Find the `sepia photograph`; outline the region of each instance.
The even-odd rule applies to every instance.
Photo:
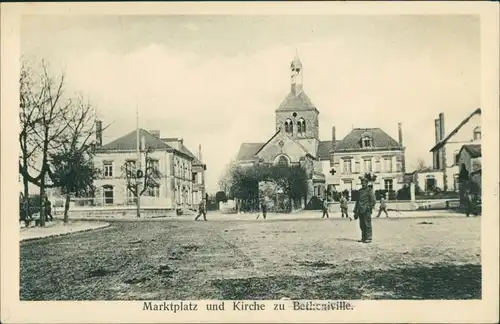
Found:
[[[363,301],[480,301],[494,289],[498,303],[498,277],[485,287],[485,273],[499,271],[484,264],[498,263],[498,227],[485,237],[485,227],[498,224],[498,196],[492,198],[492,189],[498,193],[498,166],[498,145],[492,145],[498,131],[498,90],[485,101],[485,61],[484,22],[478,12],[455,14],[357,14],[299,13],[179,13],[175,11],[82,13],[77,15],[68,11],[38,14],[33,10],[18,17],[18,55],[14,57],[12,94],[19,101],[8,108],[15,119],[9,122],[11,166],[10,203],[8,232],[16,232],[10,247],[2,240],[2,251],[15,248],[18,302],[134,302],[135,310],[189,314],[190,321],[204,321],[202,313],[213,312],[224,322],[224,312],[244,312],[265,319],[265,312],[298,312],[311,322],[316,312],[328,319],[329,311],[356,312]],[[485,259],[485,244],[497,253],[497,260]],[[174,321],[180,318],[164,316],[163,321]]]

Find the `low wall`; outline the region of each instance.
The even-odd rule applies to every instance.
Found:
[[[442,200],[434,199],[431,200],[402,201],[387,201],[387,209],[390,210],[406,211],[429,210],[440,210],[458,208],[459,206],[459,199],[444,199]],[[339,202],[329,203],[329,212],[340,212],[340,206]],[[350,211],[354,210],[355,202],[348,202],[348,210]],[[376,203],[375,209],[379,209],[379,203]]]
[[[98,219],[132,219],[137,218],[137,210],[135,206],[125,207],[80,207],[70,208],[69,213],[69,217],[72,219],[83,219],[87,218]],[[141,218],[173,217],[177,215],[176,210],[169,208],[163,208],[147,207],[140,210]],[[64,208],[57,208],[53,210],[53,215],[61,217],[64,213]],[[183,214],[189,215],[195,212],[183,208]]]

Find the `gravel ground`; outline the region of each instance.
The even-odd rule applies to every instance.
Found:
[[[228,221],[112,222],[108,228],[65,236],[21,243],[21,300],[129,300],[174,299],[280,299],[284,297],[295,299],[481,299],[480,218],[440,217],[422,219],[374,219],[374,240],[372,244],[357,243],[360,235],[358,223],[339,219],[311,219]]]

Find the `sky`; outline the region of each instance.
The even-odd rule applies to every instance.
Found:
[[[195,153],[201,144],[203,160],[207,165],[207,187],[210,193],[218,190],[217,181],[229,162],[235,158],[242,142],[265,142],[275,133],[275,110],[290,91],[290,63],[297,52],[303,65],[304,90],[320,112],[320,140],[331,140],[331,127],[336,126],[336,139],[341,139],[354,127],[380,127],[397,140],[398,122],[402,123],[408,172],[413,170],[420,158],[431,164],[432,158],[429,152],[434,143],[434,120],[441,111],[445,114],[445,127],[447,133],[480,105],[480,22],[478,16],[402,16],[205,16],[46,16],[24,16],[21,27],[21,53],[30,60],[45,59],[54,75],[65,71],[67,91],[80,93],[89,98],[105,125],[110,124],[104,135],[104,144],[135,129],[137,105],[139,109],[140,128],[161,131],[161,137],[182,137],[188,148]]]

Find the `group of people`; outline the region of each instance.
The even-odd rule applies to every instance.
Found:
[[[33,214],[32,210],[37,210],[38,208],[34,206],[30,203],[30,198],[25,198],[22,194],[20,200],[21,204],[20,209],[20,220],[24,222],[27,228],[33,220],[37,226],[40,222],[41,211]],[[43,211],[45,222],[53,221],[52,208],[52,204],[50,200],[46,197],[44,197],[41,204]]]

